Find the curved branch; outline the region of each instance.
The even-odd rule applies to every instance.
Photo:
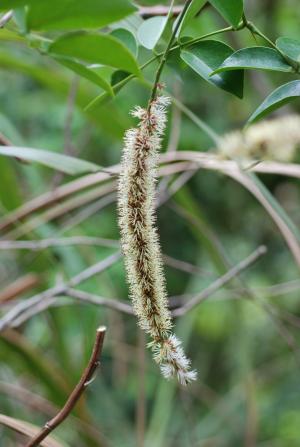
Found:
[[[71,412],[88,385],[90,384],[94,377],[96,371],[100,365],[100,356],[101,356],[106,327],[102,326],[96,330],[96,338],[90,360],[79,381],[69,397],[63,408],[58,412],[56,416],[46,423],[39,433],[27,443],[25,447],[38,447],[42,441],[57,427],[68,417]]]

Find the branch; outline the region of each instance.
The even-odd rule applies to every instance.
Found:
[[[167,255],[163,255],[163,259],[166,265],[175,269],[178,270],[185,272],[189,274],[201,276],[212,276],[214,275],[210,272],[190,263],[185,261],[179,260]]]
[[[125,302],[115,299],[106,298],[79,290],[72,289],[68,289],[66,293],[69,297],[73,298],[93,304],[99,305],[103,305],[109,308],[125,313],[129,315],[134,315],[133,309],[131,305]]]
[[[70,298],[87,303],[93,304],[99,306],[103,306],[117,311],[129,315],[134,315],[132,306],[128,303],[114,298],[114,299],[104,297],[90,293],[85,292],[81,290],[73,289],[70,288],[65,291],[64,296],[58,296],[48,297],[38,302],[33,305],[10,323],[10,327],[14,328],[19,326],[29,320],[33,317],[51,307],[63,306],[69,304],[68,299],[66,302],[66,299]]]
[[[157,16],[166,16],[169,14],[169,10],[170,10],[169,6],[156,6],[152,7],[140,7],[139,10],[139,14],[144,18],[149,18]],[[172,10],[172,15],[173,17],[177,17],[181,12],[183,7],[181,6],[175,6]]]
[[[110,175],[103,172],[93,174],[89,174],[76,180],[68,182],[52,191],[43,194],[29,201],[0,220],[0,231],[6,229],[21,220],[32,214],[52,205],[88,188],[94,187],[111,179]],[[234,161],[228,160],[222,160],[218,155],[205,153],[196,151],[181,151],[165,153],[160,155],[160,162],[165,165],[160,167],[159,172],[160,177],[180,172],[191,169],[192,165],[191,162],[196,164],[201,168],[219,171],[228,175],[229,172],[235,172],[241,169],[240,165]],[[252,167],[251,172],[266,174],[273,174],[300,178],[300,166],[297,164],[266,161]],[[109,167],[110,171],[118,174],[120,168],[119,164]]]
[[[190,299],[189,301],[182,305],[180,300],[180,307],[170,299],[170,308],[173,309],[172,314],[175,318],[183,315],[190,310],[209,297],[239,274],[253,263],[267,251],[265,246],[261,246],[248,257],[214,282],[199,294]],[[130,304],[119,300],[106,298],[79,290],[74,289],[69,285],[69,289],[65,283],[64,294],[65,294],[72,298],[97,305],[102,305],[107,307],[132,316],[134,313]],[[44,294],[42,300],[40,299],[23,312],[17,317],[10,321],[10,326],[15,327],[20,325],[35,315],[52,306],[59,304],[59,301],[55,297],[60,294],[46,296]],[[24,303],[20,303],[7,314],[3,319],[7,319],[7,315],[13,311]],[[0,331],[1,329],[1,321],[0,319]]]
[[[119,300],[102,297],[82,291],[73,289],[83,281],[100,272],[107,268],[119,259],[120,253],[118,252],[86,270],[85,270],[71,279],[68,283],[64,283],[47,290],[26,300],[18,304],[9,311],[0,321],[0,332],[9,327],[16,327],[21,325],[35,315],[52,306],[57,304],[57,297],[60,295],[67,295],[72,298],[98,305],[102,305],[107,307],[129,315],[133,315],[133,310],[130,304]],[[261,246],[248,257],[230,270],[211,284],[199,294],[195,296],[186,303],[172,311],[173,316],[178,317],[183,315],[201,302],[205,300],[253,263],[267,251],[265,246]],[[174,307],[174,303],[171,303],[171,307]],[[192,267],[188,265],[189,269]]]
[[[150,97],[148,103],[147,110],[149,114],[150,112],[152,103],[156,99],[157,93],[159,89],[159,84],[162,73],[165,65],[167,61],[168,55],[175,39],[178,31],[184,19],[186,13],[192,1],[193,0],[186,0],[182,8],[179,16],[174,25],[171,36],[165,49],[162,56],[157,69],[154,82],[151,90]]]
[[[120,252],[117,252],[96,264],[84,270],[72,278],[66,283],[60,284],[44,291],[18,304],[9,311],[0,321],[0,332],[12,325],[13,322],[19,323],[19,318],[24,316],[32,307],[37,306],[40,302],[49,300],[51,298],[65,293],[70,288],[75,287],[82,282],[103,271],[115,263],[120,257]]]
[[[39,276],[33,273],[29,273],[17,279],[12,283],[10,284],[0,292],[0,304],[4,303],[14,299],[32,289],[38,285],[40,281]]]
[[[14,146],[14,145],[6,136],[1,133],[0,134],[0,145],[5,146]],[[1,19],[0,18],[0,22],[1,24]],[[0,29],[1,27],[1,26],[0,24]]]
[[[96,339],[94,345],[92,354],[88,364],[82,375],[80,380],[69,397],[63,408],[58,413],[55,417],[48,421],[38,434],[27,443],[25,447],[38,447],[42,441],[58,426],[68,417],[71,412],[88,385],[90,384],[93,379],[94,375],[100,364],[100,356],[101,356],[106,327],[102,326],[96,330]]]
[[[31,250],[40,250],[52,247],[60,246],[79,245],[88,245],[104,247],[111,247],[118,248],[120,243],[116,240],[97,237],[79,236],[73,236],[75,237],[58,238],[54,238],[26,241],[28,240],[20,241],[4,240],[0,240],[0,250],[24,250],[22,249]]]
[[[248,267],[255,262],[263,255],[267,252],[267,248],[265,246],[261,246],[244,260],[231,269],[225,274],[219,278],[211,284],[199,294],[195,296],[181,307],[173,311],[173,316],[176,317],[182,316],[202,302],[230,281]]]
[[[159,6],[146,7],[148,6],[141,6],[139,9],[139,13],[144,19],[149,18],[157,16],[166,16],[169,14],[169,10],[170,10],[169,6],[157,5]],[[172,17],[176,17],[180,15],[182,11],[183,7],[184,6],[177,5],[179,6],[174,6],[171,13]],[[205,8],[209,6],[209,3],[207,3],[199,10],[201,11]]]

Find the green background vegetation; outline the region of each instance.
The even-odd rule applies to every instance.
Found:
[[[266,245],[269,251],[237,280],[233,281],[176,323],[176,331],[182,338],[199,376],[197,383],[184,389],[162,379],[147,350],[145,364],[146,425],[145,446],[166,447],[198,446],[205,447],[297,447],[300,443],[299,370],[299,270],[277,227],[254,197],[239,184],[220,173],[200,169],[193,174],[187,183],[158,209],[158,222],[163,252],[169,256],[199,266],[198,275],[166,267],[169,296],[188,295],[201,291],[231,266],[245,258],[261,244]],[[59,408],[77,381],[89,357],[97,325],[104,324],[108,327],[100,372],[71,418],[57,430],[57,436],[69,446],[136,446],[138,405],[142,392],[143,342],[134,318],[108,309],[69,300],[67,304],[40,313],[14,332],[0,334],[0,413],[42,426],[52,413],[46,401]],[[135,104],[145,105],[150,94],[146,82],[133,80],[114,99],[85,113],[82,108],[101,92],[100,88],[77,76],[54,60],[41,54],[33,48],[14,32],[14,23],[0,30],[0,131],[16,145],[70,154],[106,167],[120,162],[123,132],[135,122],[128,113]],[[297,78],[296,74],[250,71],[245,72],[244,100],[240,99],[206,82],[181,62],[174,53],[165,69],[163,79],[170,91],[219,134],[242,127],[252,113],[277,86]],[[34,274],[39,284],[17,299],[29,297],[75,275],[84,269],[113,253],[117,249],[92,246],[53,247],[39,251],[1,251],[0,278],[2,291],[26,274]],[[63,210],[55,219],[41,210],[39,225],[32,231],[18,221],[14,227],[23,231],[21,239],[32,240],[54,237],[86,236],[119,239],[114,192],[109,192],[107,204],[100,195],[80,205],[81,193],[74,195],[75,205],[71,212]],[[23,164],[16,160],[0,157],[0,194],[1,216],[72,178],[36,164]],[[280,36],[299,38],[300,9],[297,0],[274,1],[245,0],[247,16],[274,41]],[[178,149],[203,152],[216,150],[209,137],[187,117],[172,106],[164,150],[179,125]],[[121,260],[108,270],[80,285],[80,289],[105,297],[129,300],[123,264]],[[277,175],[260,175],[261,179],[298,226],[300,197],[299,180]],[[208,8],[190,23],[186,34],[195,37],[228,25],[215,10]],[[222,40],[236,49],[257,44],[248,29],[220,36]],[[0,444],[6,447],[22,445],[22,437],[8,429],[0,427]],[[43,403],[24,397],[19,387],[44,398]],[[276,113],[298,112],[300,102],[297,101]],[[152,82],[156,68],[153,64],[144,71],[145,78]],[[151,58],[151,52],[140,47],[139,59],[143,62]],[[273,317],[262,303],[269,303],[278,317]],[[255,295],[254,303],[247,299],[246,287]],[[86,425],[96,427],[102,434],[101,439]],[[2,305],[4,312],[12,301]],[[13,392],[8,385],[17,387]]]

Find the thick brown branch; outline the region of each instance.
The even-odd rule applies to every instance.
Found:
[[[93,379],[94,375],[100,364],[100,360],[106,328],[102,326],[96,330],[96,338],[90,360],[78,383],[69,397],[63,408],[58,412],[56,416],[46,423],[39,433],[26,444],[26,447],[38,447],[42,441],[58,426],[67,418],[91,381]]]

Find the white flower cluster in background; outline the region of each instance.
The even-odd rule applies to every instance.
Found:
[[[233,159],[268,160],[283,162],[292,162],[295,157],[297,149],[300,147],[300,117],[296,115],[289,115],[287,116],[278,118],[271,120],[261,122],[253,125],[243,131],[235,131],[224,135],[221,139],[219,146],[220,154],[226,158]]]
[[[161,96],[152,102],[149,110],[138,107],[131,113],[140,120],[137,128],[128,130],[125,136],[125,145],[122,160],[122,166],[118,188],[118,198],[119,220],[122,247],[133,306],[141,327],[151,336],[152,341],[149,345],[153,349],[155,361],[160,365],[163,374],[167,379],[176,375],[181,384],[185,384],[196,379],[196,373],[190,370],[190,362],[186,357],[176,337],[170,333],[172,327],[171,316],[169,309],[158,234],[156,227],[155,202],[155,192],[158,155],[161,145],[161,138],[164,132],[167,120],[166,109],[169,103],[169,98]]]

